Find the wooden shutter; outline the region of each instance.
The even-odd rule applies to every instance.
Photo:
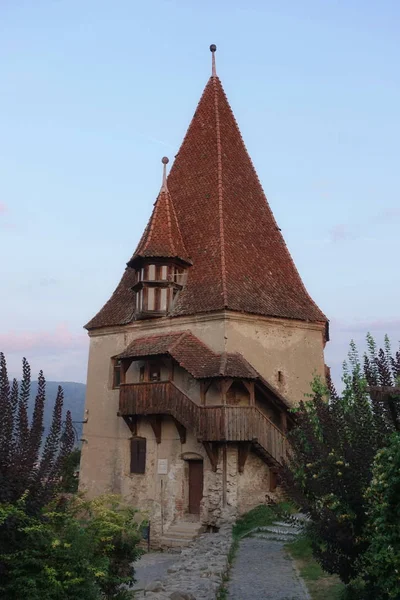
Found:
[[[141,438],[135,437],[131,439],[131,464],[130,469],[131,473],[145,473],[146,455],[146,438]]]

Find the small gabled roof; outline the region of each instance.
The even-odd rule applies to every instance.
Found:
[[[120,354],[115,358],[136,358],[168,354],[173,358],[194,377],[198,379],[206,378],[233,377],[248,379],[256,379],[260,376],[254,368],[238,353],[227,353],[217,354],[189,331],[181,331],[162,335],[148,336],[134,340],[125,351]]]

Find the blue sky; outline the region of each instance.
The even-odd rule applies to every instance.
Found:
[[[400,5],[397,1],[259,0],[149,0],[140,3],[134,0],[1,0],[0,7],[0,239],[2,292],[0,303],[0,346],[7,354],[11,374],[18,374],[21,357],[26,354],[34,371],[43,368],[48,379],[85,381],[87,361],[87,336],[82,327],[110,296],[145,226],[161,182],[161,156],[174,158],[211,70],[210,43],[217,43],[217,69],[270,203],[288,245],[309,292],[331,320],[331,340],[325,356],[337,377],[351,337],[361,345],[368,329],[381,342],[386,331],[396,346],[400,335],[398,255],[400,223],[400,92],[399,51]]]

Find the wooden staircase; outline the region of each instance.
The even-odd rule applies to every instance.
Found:
[[[119,415],[125,417],[132,417],[142,415],[168,415],[172,417],[185,428],[193,432],[199,441],[208,443],[219,442],[246,442],[252,445],[257,452],[271,468],[276,469],[288,455],[288,443],[285,435],[274,423],[255,406],[232,406],[228,405],[208,406],[202,406],[197,404],[191,399],[171,381],[160,382],[125,384],[120,385]]]

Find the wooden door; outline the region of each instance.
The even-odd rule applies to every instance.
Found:
[[[203,460],[189,460],[189,514],[200,514],[200,503],[202,499],[203,495]]]

